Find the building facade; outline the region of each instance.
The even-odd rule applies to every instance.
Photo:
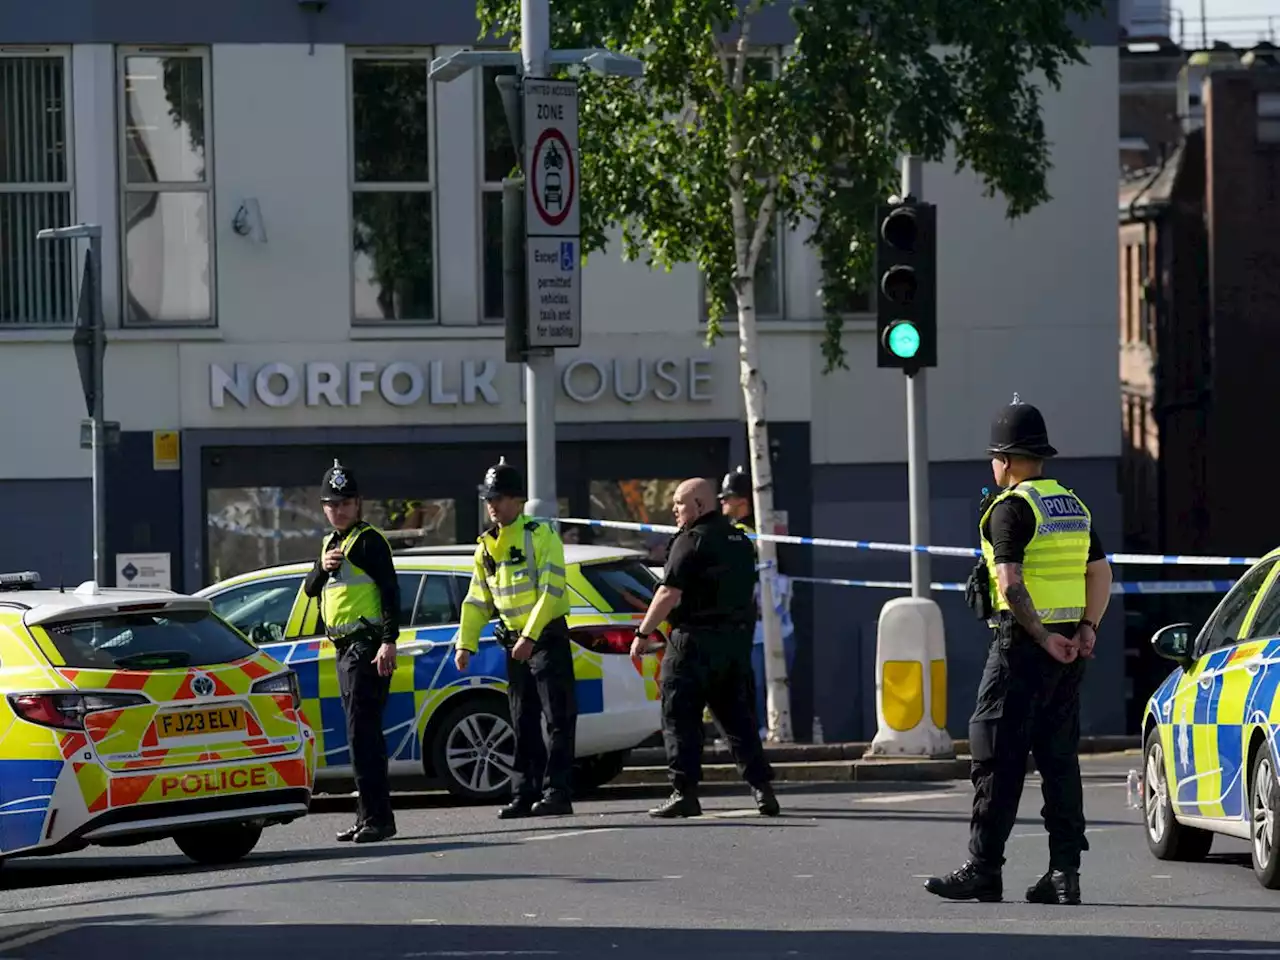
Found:
[[[479,529],[478,481],[498,456],[525,465],[521,368],[503,362],[498,188],[511,156],[490,75],[436,85],[426,78],[430,59],[475,43],[475,18],[465,0],[335,0],[323,9],[228,0],[199,14],[144,0],[117,0],[108,19],[71,0],[0,12],[0,398],[9,414],[0,419],[0,490],[11,516],[0,564],[74,582],[90,575],[90,455],[77,441],[85,409],[71,343],[81,252],[33,239],[38,228],[82,221],[103,225],[107,417],[121,432],[107,459],[108,556],[113,570],[140,554],[156,554],[176,589],[195,589],[238,570],[314,554],[322,521],[314,491],[335,456],[360,473],[371,519],[399,532],[401,543],[469,541]],[[1062,458],[1055,472],[1086,497],[1107,543],[1120,540],[1118,382],[1115,366],[1115,158],[1118,121],[1115,16],[1081,27],[1093,45],[1044,106],[1053,151],[1052,202],[1014,224],[974,177],[942,164],[925,167],[925,196],[940,206],[940,366],[928,373],[933,542],[976,545],[977,504],[992,479],[983,452],[992,413],[1016,392],[1043,408]],[[622,261],[615,245],[584,268],[583,347],[559,355],[557,479],[562,515],[669,522],[670,489],[687,475],[717,476],[748,461],[733,327],[716,347],[704,346],[701,278],[691,265],[665,273]],[[849,370],[822,375],[818,266],[802,232],[779,234],[759,277],[762,348],[778,506],[790,532],[838,538],[907,541],[905,387],[901,374],[874,368],[873,318],[853,313],[845,323]],[[876,615],[893,591],[799,584],[792,604],[799,646],[792,685],[800,737],[818,710],[828,738],[873,735]],[[963,737],[985,646],[984,632],[953,593],[937,593],[949,627],[951,728]],[[907,580],[907,560],[900,554],[785,547],[783,569],[796,576]],[[1119,733],[1123,677],[1121,631],[1107,624],[1088,696],[1086,730]],[[764,17],[753,37],[764,46],[787,43],[787,17]],[[579,536],[659,549],[662,539],[580,530]],[[934,580],[963,580],[967,563],[937,559]]]

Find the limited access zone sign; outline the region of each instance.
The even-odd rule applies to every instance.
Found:
[[[528,286],[528,345],[531,350],[581,346],[581,260],[579,202],[581,190],[578,133],[578,89],[575,81],[525,78],[523,99],[524,115],[526,190],[526,274]]]

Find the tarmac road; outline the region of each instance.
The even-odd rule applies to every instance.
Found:
[[[322,813],[268,832],[253,856],[232,869],[190,866],[171,843],[7,863],[0,875],[0,958],[307,958],[550,957],[582,960],[800,958],[950,958],[972,953],[1053,960],[1279,955],[1280,895],[1256,884],[1244,843],[1219,838],[1207,864],[1159,863],[1147,852],[1139,813],[1124,806],[1124,776],[1138,756],[1085,759],[1091,845],[1082,874],[1085,905],[1049,908],[1020,902],[1026,886],[1043,870],[1046,856],[1038,780],[1029,776],[1019,821],[1011,838],[1002,904],[950,903],[923,891],[923,876],[957,866],[964,857],[970,793],[968,783],[785,785],[779,791],[785,814],[775,820],[757,816],[744,787],[717,789],[704,798],[705,816],[693,822],[658,823],[643,814],[662,792],[622,787],[604,799],[580,802],[576,817],[511,823],[496,821],[492,808],[447,806],[437,801],[398,811],[400,836],[386,844],[355,847],[331,839],[350,819],[350,813]]]

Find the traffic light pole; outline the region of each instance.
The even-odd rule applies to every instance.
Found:
[[[929,464],[927,434],[927,397],[926,368],[921,367],[906,376],[907,401],[909,518],[911,544],[929,544],[930,524]],[[911,555],[911,593],[913,597],[930,598],[931,571],[930,555],[914,550]],[[923,174],[921,157],[905,156],[902,162],[901,196],[923,199]]]

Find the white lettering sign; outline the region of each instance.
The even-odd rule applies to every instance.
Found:
[[[360,406],[368,395],[375,395],[393,407],[498,404],[502,401],[495,380],[499,368],[494,360],[465,360],[449,367],[443,360],[431,360],[424,364],[401,360],[383,364],[370,361],[351,361],[344,364],[322,361],[293,364],[275,361],[260,365],[237,362],[228,367],[214,362],[209,368],[210,405],[216,409],[226,408],[229,399],[245,409],[256,401],[266,407],[283,408],[301,402],[308,407]],[[711,360],[693,357],[682,359],[575,359],[562,365],[561,386],[565,396],[578,403],[591,404],[608,395],[630,405],[650,398],[665,403],[680,401],[702,402],[711,401]],[[522,403],[524,384],[520,377]]]

